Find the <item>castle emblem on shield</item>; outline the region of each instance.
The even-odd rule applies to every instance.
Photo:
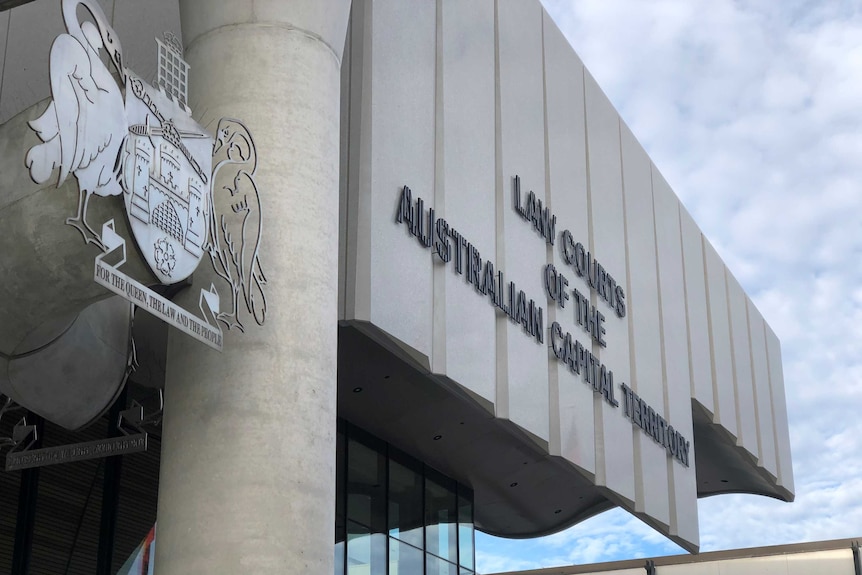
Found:
[[[77,213],[65,222],[79,230],[85,240],[107,252],[123,242],[112,231],[108,240],[87,222],[87,207],[92,194],[104,197],[122,195],[130,227],[141,254],[160,283],[172,285],[189,277],[208,253],[217,275],[228,282],[232,304],[226,312],[210,309],[211,315],[229,328],[244,329],[239,303],[244,302],[252,319],[262,326],[266,313],[265,280],[259,260],[262,220],[258,191],[254,179],[258,159],[251,135],[241,121],[223,118],[218,124],[218,138],[214,138],[193,117],[187,104],[188,64],[182,59],[183,49],[177,38],[168,32],[158,43],[158,86],[151,86],[125,66],[119,39],[108,23],[97,0],[61,0],[67,33],[57,36],[50,51],[51,101],[43,114],[29,123],[42,142],[28,150],[25,162],[35,183],[46,183],[58,170],[57,187],[74,174],[78,184],[79,199]],[[217,304],[219,295],[214,285],[201,298]],[[81,22],[79,5],[90,14]]]
[[[134,98],[128,100],[126,110],[129,127],[123,154],[122,183],[126,208],[133,233],[144,257],[160,281],[165,284],[175,283],[188,277],[196,268],[203,255],[210,213],[210,180],[213,140],[193,118],[180,99],[149,86],[136,76],[128,82]]]

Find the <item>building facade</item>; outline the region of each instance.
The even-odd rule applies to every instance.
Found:
[[[549,534],[620,505],[692,553],[699,549],[697,497],[744,491],[791,501],[794,489],[779,340],[537,0],[425,0],[230,1],[37,0],[0,3],[0,163],[0,275],[0,391],[6,401],[0,422],[9,470],[0,476],[0,571],[18,573],[433,573],[467,575],[475,571],[474,529],[510,538]]]
[[[759,575],[765,573],[780,575],[812,575],[822,573],[834,575],[859,575],[862,571],[859,540],[844,539],[796,544],[771,546],[704,553],[699,555],[658,557],[654,559],[622,561],[516,572],[510,572],[509,575],[577,575],[596,574],[619,575],[736,575]]]

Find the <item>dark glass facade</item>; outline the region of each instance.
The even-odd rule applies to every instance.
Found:
[[[148,569],[132,569],[130,559],[152,531],[156,516],[161,439],[159,426],[148,426],[148,450],[144,452],[60,464],[8,472],[0,469],[0,573],[19,575],[148,575]],[[48,448],[106,439],[120,435],[116,425],[120,412],[130,406],[133,401],[149,402],[157,392],[131,385],[110,410],[86,429],[72,432],[20,410],[0,420],[0,438],[12,436],[13,425],[25,414],[28,422],[37,426],[39,440],[32,448]]]
[[[471,490],[355,427],[340,421],[338,427],[337,450],[337,490],[335,536],[335,575],[472,575],[475,570],[473,511],[473,495]]]

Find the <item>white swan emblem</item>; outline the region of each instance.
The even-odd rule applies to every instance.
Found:
[[[47,182],[58,167],[57,187],[62,185],[71,172],[78,179],[80,197],[76,215],[67,219],[66,223],[78,229],[87,241],[103,247],[100,237],[86,221],[87,204],[91,195],[108,196],[123,193],[117,174],[119,154],[128,131],[123,94],[118,83],[99,57],[100,50],[105,49],[124,86],[127,75],[122,59],[122,50],[117,36],[107,23],[103,12],[95,0],[62,0],[62,11],[67,33],[56,37],[50,52],[50,73],[52,100],[44,113],[29,124],[43,142],[34,146],[26,154],[26,164],[34,181],[40,184]],[[95,24],[89,21],[78,22],[77,5],[82,5],[92,14]]]

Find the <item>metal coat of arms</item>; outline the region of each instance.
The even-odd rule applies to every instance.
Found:
[[[58,169],[57,185],[61,186],[71,173],[77,179],[79,194],[78,211],[65,222],[79,230],[87,242],[97,245],[105,252],[96,258],[96,281],[213,347],[221,348],[221,331],[216,322],[245,330],[238,305],[244,301],[251,317],[262,326],[266,314],[265,279],[259,260],[262,221],[258,190],[254,180],[257,158],[253,140],[246,127],[239,120],[221,119],[215,139],[193,118],[187,104],[188,66],[182,57],[182,46],[172,34],[165,34],[165,41],[158,40],[158,87],[151,86],[124,65],[121,45],[96,0],[61,0],[66,32],[56,38],[49,53],[52,100],[44,113],[29,124],[43,143],[32,146],[25,158],[33,181],[45,184]],[[215,286],[201,292],[202,318],[193,316],[116,269],[125,261],[125,241],[114,232],[113,222],[102,223],[100,234],[87,220],[88,201],[93,196],[123,196],[129,224],[140,251],[155,276],[165,285],[182,281],[194,272],[204,255],[208,254],[217,274],[229,284],[232,302],[226,312],[219,309],[221,299]],[[122,262],[112,267],[102,261],[105,254],[122,249]],[[86,8],[92,19],[79,20],[78,6]],[[216,204],[212,194],[230,194],[230,198]],[[228,206],[221,213],[217,205]]]

